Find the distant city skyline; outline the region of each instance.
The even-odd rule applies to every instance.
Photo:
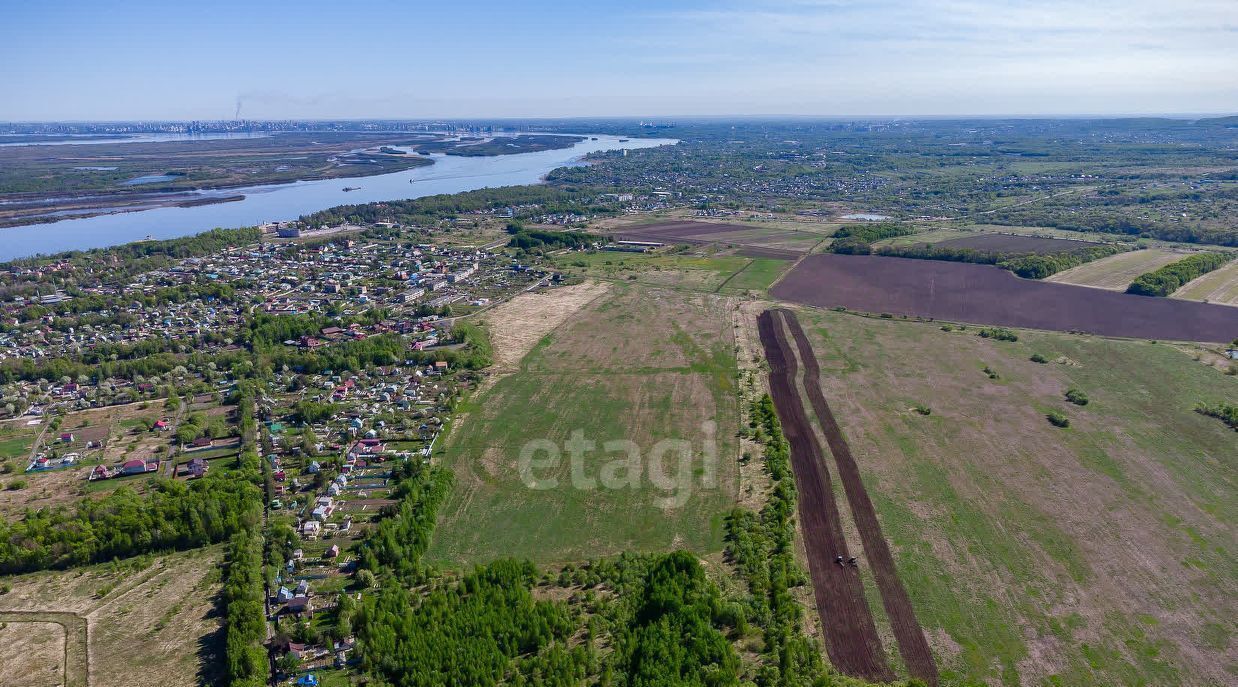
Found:
[[[473,2],[456,5],[397,1],[244,3],[231,0],[186,5],[137,0],[109,7],[80,0],[9,5],[0,29],[0,121],[115,120],[535,118],[614,116],[656,118],[725,115],[879,116],[1220,114],[1238,112],[1238,3],[1233,0],[1127,1],[905,0],[751,0],[724,2]]]

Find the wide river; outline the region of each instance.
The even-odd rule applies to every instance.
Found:
[[[340,205],[404,199],[461,192],[485,188],[538,183],[554,168],[577,164],[585,154],[598,151],[646,148],[677,143],[672,139],[630,139],[621,142],[618,137],[598,135],[563,149],[500,156],[468,157],[433,154],[434,164],[400,172],[364,177],[311,181],[200,192],[203,197],[244,194],[244,200],[185,208],[167,207],[0,229],[0,260],[116,245],[151,237],[163,239],[195,234],[215,228],[251,226],[266,221],[292,220],[308,213]],[[360,190],[343,191],[346,186]]]

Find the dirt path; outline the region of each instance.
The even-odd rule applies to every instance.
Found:
[[[0,613],[0,622],[18,623],[26,622],[54,623],[63,626],[65,634],[64,655],[64,687],[88,687],[89,681],[87,628],[87,619],[75,613],[64,612],[5,611]]]
[[[911,675],[931,685],[938,684],[938,674],[934,660],[905,588],[900,580],[887,542],[884,537],[873,505],[862,482],[860,472],[822,391],[819,364],[806,335],[793,312],[781,309],[775,311],[786,325],[795,340],[805,373],[804,386],[834,458],[864,549],[865,556],[872,569],[901,654]]]
[[[827,653],[836,669],[846,674],[871,680],[891,681],[895,676],[886,661],[874,620],[865,598],[859,571],[836,564],[836,557],[849,558],[849,554],[823,451],[812,429],[796,384],[797,365],[779,318],[768,310],[758,317],[758,329],[770,368],[770,391],[791,450],[791,461],[799,494],[798,507],[818,611],[821,618]]]

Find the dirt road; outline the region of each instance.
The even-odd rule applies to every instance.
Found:
[[[873,572],[901,654],[912,677],[920,679],[931,685],[938,684],[938,674],[934,660],[905,588],[900,580],[888,545],[882,533],[875,509],[863,484],[858,467],[822,391],[819,364],[806,335],[793,312],[786,310],[776,310],[795,340],[804,373],[804,386],[832,454],[863,544],[865,557]]]
[[[796,382],[797,364],[779,317],[767,310],[758,317],[758,329],[770,368],[770,391],[785,434],[790,445],[791,461],[799,494],[798,507],[817,607],[822,623],[827,653],[835,668],[846,674],[871,680],[890,681],[895,677],[887,663],[872,615],[865,599],[862,582],[857,570],[836,563],[836,557],[850,558],[822,447],[812,429]]]

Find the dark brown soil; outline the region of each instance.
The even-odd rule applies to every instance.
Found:
[[[1076,240],[1000,234],[981,234],[979,235],[947,240],[934,244],[935,247],[954,249],[969,249],[986,253],[1028,253],[1051,254],[1070,252],[1100,245],[1095,242]]]
[[[857,570],[836,564],[836,556],[850,557],[822,448],[814,434],[796,384],[797,364],[780,322],[770,310],[758,317],[758,329],[770,368],[770,389],[783,431],[790,445],[791,461],[799,496],[798,507],[817,608],[821,619],[827,654],[836,669],[846,674],[871,680],[890,681],[894,676],[887,663],[871,612],[865,599],[862,582]]]
[[[1238,308],[1170,299],[1145,297],[1056,283],[1020,279],[1004,269],[986,265],[877,256],[855,256],[835,254],[814,254],[805,258],[770,290],[772,297],[819,307],[843,306],[851,309],[971,323],[1090,333],[1110,336],[1204,342],[1228,342],[1238,336]]]
[[[860,472],[848,445],[823,394],[818,361],[806,335],[792,311],[777,310],[795,340],[804,370],[804,386],[832,454],[864,548],[864,554],[873,572],[901,654],[911,676],[932,685],[937,685],[938,675],[935,662],[906,590],[898,576],[893,558],[881,529],[877,514],[861,478]]]

